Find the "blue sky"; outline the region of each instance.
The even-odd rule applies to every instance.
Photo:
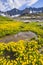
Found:
[[[43,0],[39,0],[38,2],[31,6],[34,7],[38,7],[36,8],[40,7],[43,7]]]
[[[5,11],[15,8],[19,9],[23,9],[27,7],[34,7],[38,8],[39,7],[43,7],[43,0],[0,0],[0,11]]]

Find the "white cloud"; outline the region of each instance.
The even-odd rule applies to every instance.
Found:
[[[5,7],[1,1],[0,4],[0,10],[5,10]]]
[[[1,11],[5,11],[9,9],[8,3],[7,2],[5,3],[0,1],[0,9]]]
[[[17,8],[18,9],[24,5],[28,6],[32,6],[31,5],[36,3],[38,0],[7,0],[6,2],[0,1],[0,10],[4,11],[10,9]]]
[[[30,3],[26,4],[30,6],[38,1],[39,0],[31,0]]]

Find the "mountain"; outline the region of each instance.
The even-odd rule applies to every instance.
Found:
[[[1,12],[0,10],[0,14],[2,14],[2,13],[7,16],[7,15],[12,16],[12,15],[16,15],[21,14],[19,15],[24,14],[36,13],[43,13],[43,7],[38,8],[34,8],[30,7],[31,8],[25,8],[24,10],[20,10],[15,8],[11,10],[5,12]]]
[[[21,14],[21,10],[19,10],[15,8],[9,11],[6,11],[5,14],[7,14],[11,16],[14,15]]]
[[[11,10],[6,12],[6,14],[11,15],[23,14],[25,13],[29,14],[31,10],[33,12],[31,13],[43,12],[43,7],[39,8],[35,8],[29,7],[31,8],[26,8],[23,10],[19,10],[15,8]]]

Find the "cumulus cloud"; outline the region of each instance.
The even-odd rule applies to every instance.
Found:
[[[0,10],[5,11],[9,9],[17,8],[18,9],[24,5],[29,6],[30,6],[37,2],[39,0],[0,0]]]

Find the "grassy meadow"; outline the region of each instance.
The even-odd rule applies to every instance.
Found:
[[[12,42],[14,41],[7,43],[7,44],[3,42],[2,44],[0,41],[0,65],[43,65],[43,22],[33,22],[27,23],[20,21],[12,20],[12,19],[0,16],[0,39],[6,36],[13,35],[14,33],[14,35],[20,32],[26,32],[30,31],[36,34],[37,35],[37,39],[33,38],[29,41],[24,40],[26,41],[23,40],[19,40],[18,42]],[[7,40],[6,39],[6,41],[7,41]]]

